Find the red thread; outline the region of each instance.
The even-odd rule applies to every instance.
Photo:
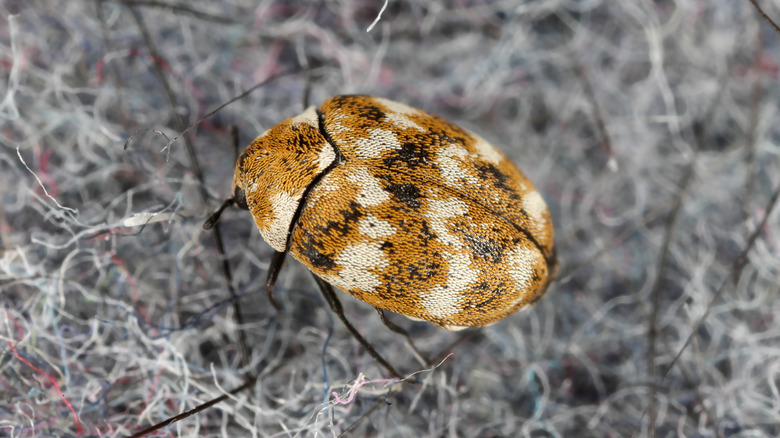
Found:
[[[9,347],[16,358],[46,378],[50,382],[64,402],[73,414],[76,424],[78,434],[82,434],[83,430],[75,410],[62,392],[55,379],[36,367],[19,355],[15,349],[11,340],[9,340],[8,343]],[[19,336],[17,342],[21,340],[22,336],[22,329],[16,320],[11,317],[19,332]]]

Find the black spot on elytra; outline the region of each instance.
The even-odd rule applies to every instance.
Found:
[[[422,220],[420,224],[421,230],[420,228],[419,241],[422,246],[427,246],[431,240],[437,239],[437,235],[431,231],[426,220]]]
[[[361,95],[354,94],[352,95],[341,95],[331,98],[331,101],[338,107],[342,106],[346,103],[351,103],[356,99],[354,98],[364,97]]]
[[[418,264],[414,264],[407,266],[407,274],[409,279],[413,281],[426,281],[441,275],[442,273],[440,264],[435,262],[428,262],[430,263]]]
[[[359,219],[363,217],[363,214],[360,210],[360,205],[354,201],[350,201],[349,208],[348,210],[339,210],[339,212],[342,216],[343,222],[346,223],[356,223]]]
[[[315,239],[312,235],[307,233],[303,240],[303,243],[298,245],[298,250],[302,257],[309,260],[312,267],[319,268],[328,271],[332,270],[336,265],[335,261],[328,255],[320,251],[322,244]]]
[[[315,253],[307,254],[310,262],[313,267],[321,268],[328,271],[335,267],[335,262],[331,258],[326,255],[322,253],[317,252]]]
[[[393,255],[397,252],[394,250],[394,246],[392,242],[384,241],[380,246],[381,249],[385,251],[387,255]]]
[[[541,277],[540,270],[535,267],[532,269],[532,273],[531,278],[533,283],[541,281]]]
[[[500,283],[489,292],[490,286],[488,283],[484,282],[473,288],[471,292],[466,294],[465,300],[465,304],[469,310],[476,312],[485,313],[494,309],[496,307],[492,302],[503,296],[506,289],[505,283]]]
[[[466,139],[463,137],[452,137],[448,135],[444,134],[435,134],[438,139],[438,144],[442,145],[446,145],[455,144],[462,147],[466,144]]]
[[[520,196],[516,192],[516,188],[506,185],[510,178],[491,163],[487,163],[485,164],[475,166],[479,174],[480,180],[492,182],[496,188],[509,195],[510,199],[519,200]]]
[[[402,286],[403,285],[409,286],[408,281],[393,275],[383,275],[381,278],[383,281],[384,288],[379,294],[383,300],[389,301],[397,303],[402,302],[409,302],[413,300],[417,293],[417,291],[410,290]]]
[[[242,152],[237,161],[238,165],[238,169],[239,168],[241,173],[245,173],[246,172],[246,168],[245,163],[248,159],[249,157],[249,148],[248,148]]]
[[[430,166],[430,152],[428,147],[420,143],[412,142],[408,142],[403,144],[402,144],[400,149],[392,151],[383,161],[384,166],[390,169],[404,165],[409,168],[415,168],[421,166]]]
[[[377,107],[373,106],[365,106],[360,108],[357,115],[362,118],[378,122],[382,121],[385,117],[385,113]]]
[[[317,229],[323,231],[328,235],[338,232],[341,236],[345,236],[363,216],[363,213],[359,211],[360,206],[357,202],[351,201],[349,205],[349,209],[343,209],[338,211],[340,218],[336,220],[331,220],[327,222],[325,226],[318,226]]]
[[[411,208],[417,210],[420,206],[420,202],[418,199],[422,197],[419,189],[415,185],[407,183],[400,184],[391,184],[384,188],[388,192],[391,194],[394,200],[405,204]]]
[[[486,239],[472,234],[462,233],[461,235],[466,244],[472,251],[473,256],[476,258],[482,258],[487,261],[495,264],[500,263],[503,257],[505,246],[502,242],[491,239]]]

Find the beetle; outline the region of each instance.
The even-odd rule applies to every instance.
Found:
[[[301,114],[276,125],[255,139],[240,155],[235,166],[232,195],[204,224],[204,230],[212,227],[224,209],[231,205],[250,211],[262,237],[275,250],[265,287],[273,304],[279,307],[271,292],[287,252],[312,270],[322,290],[336,286],[380,311],[387,310],[449,330],[489,325],[535,302],[545,294],[556,268],[553,226],[547,205],[533,185],[503,153],[480,137],[439,117],[380,97],[345,95],[328,98],[319,109],[310,106]],[[340,306],[326,293],[329,303],[338,313]]]

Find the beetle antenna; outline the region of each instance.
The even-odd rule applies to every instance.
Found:
[[[208,230],[212,229],[219,219],[222,213],[226,208],[235,204],[235,197],[230,197],[224,201],[222,205],[206,220],[202,226],[202,230]]]

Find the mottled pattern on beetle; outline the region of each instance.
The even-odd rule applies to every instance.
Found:
[[[278,251],[284,251],[292,218],[297,209],[305,190],[324,169],[333,162],[335,155],[333,148],[322,136],[319,130],[319,120],[315,110],[313,106],[298,116],[276,125],[254,140],[244,151],[239,158],[234,177],[234,185],[244,190],[250,211],[260,232],[269,245]]]
[[[554,260],[552,228],[547,207],[534,188],[500,151],[461,128],[412,108],[382,99],[356,96],[341,96],[325,102],[322,107],[325,131],[344,157],[344,162],[325,176],[312,190],[292,236],[291,253],[326,281],[377,307],[429,321],[449,329],[466,326],[481,326],[494,322],[537,300],[545,292],[549,276],[547,260]]]
[[[535,300],[544,289],[548,273],[544,256],[525,235],[487,210],[448,190],[434,187],[422,189],[416,202],[396,196],[387,182],[367,169],[339,166],[321,181],[325,187],[341,187],[327,194],[318,193],[309,199],[294,231],[291,253],[326,281],[377,307],[433,322],[442,326],[482,326],[498,320]]]
[[[472,202],[476,202],[515,225],[517,230],[527,230],[535,241],[543,247],[547,257],[553,257],[553,233],[552,222],[546,204],[534,187],[503,153],[478,136],[447,121],[402,104],[380,98],[361,96],[340,96],[328,100],[321,107],[325,130],[343,155],[347,163],[359,162],[367,168],[383,171],[376,176],[397,183],[390,188],[412,203],[422,187],[433,185],[449,189],[464,195]]]

